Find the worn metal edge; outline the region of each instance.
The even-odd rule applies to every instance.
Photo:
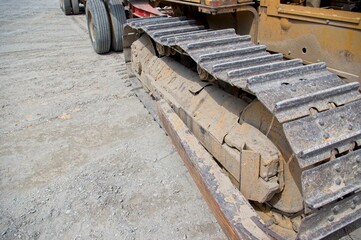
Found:
[[[335,204],[331,204],[327,206],[322,208],[315,213],[310,215],[305,218],[308,221],[305,221],[301,224],[298,239],[302,240],[315,239],[313,240],[323,239],[327,239],[326,237],[335,232],[343,228],[360,219],[361,219],[361,192],[359,192],[354,195],[348,197],[340,201]]]
[[[264,231],[265,229],[259,227],[259,223],[263,224],[259,217],[250,204],[234,186],[214,160],[212,156],[208,153],[170,106],[164,99],[157,102],[158,114],[163,128],[166,130],[188,170],[218,222],[229,239],[274,239],[269,233]],[[255,223],[254,219],[259,219]]]

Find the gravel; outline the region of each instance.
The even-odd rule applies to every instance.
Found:
[[[211,213],[168,137],[152,118],[134,94],[126,73],[122,54],[97,55],[93,51],[88,38],[84,15],[64,16],[60,9],[57,1],[49,0],[29,1],[0,1],[0,118],[0,239],[226,239],[224,234]]]

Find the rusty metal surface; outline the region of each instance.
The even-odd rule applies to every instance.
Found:
[[[337,149],[338,153],[343,153],[349,150],[351,144],[355,142],[360,146],[361,142],[361,123],[360,119],[361,113],[361,101],[357,101],[347,105],[336,108],[307,117],[284,124],[284,130],[287,138],[291,145],[293,150],[295,153],[301,168],[305,168],[330,158],[332,150]]]
[[[320,63],[303,66],[301,60],[296,60],[283,61],[279,54],[272,55],[266,51],[266,46],[252,44],[250,36],[238,36],[233,29],[217,30],[209,30],[204,33],[203,26],[195,25],[195,21],[189,21],[179,18],[150,19],[146,23],[142,21],[133,21],[128,24],[135,28],[146,32],[157,42],[167,47],[175,47],[187,53],[203,69],[215,78],[252,93],[274,114],[281,123],[309,115],[309,108],[316,108],[320,111],[327,110],[329,101],[341,105],[355,100],[361,97],[358,91],[358,83],[347,85],[334,74],[328,71],[324,63]]]
[[[358,92],[359,84],[357,83],[344,84],[342,80],[333,74],[328,77],[317,80],[317,84],[313,78],[313,80],[305,79],[301,82],[293,84],[289,84],[289,79],[284,80],[284,85],[271,90],[260,92],[257,96],[266,106],[274,106],[273,110],[277,116],[280,122],[285,122],[291,120],[296,116],[301,117],[309,115],[310,102],[312,102],[312,107],[317,108],[318,111],[323,111],[328,109],[329,102],[335,103],[338,106],[361,98],[361,96]]]
[[[232,184],[229,179],[226,179],[224,175],[211,155],[206,151],[193,134],[191,134],[190,130],[168,104],[164,101],[159,101],[158,106],[159,115],[163,126],[171,137],[180,155],[203,195],[209,206],[216,216],[218,221],[225,232],[230,239],[273,239],[263,229],[258,227],[256,223],[262,222],[247,200]]]
[[[335,231],[342,228],[355,221],[361,218],[361,192],[356,194],[338,202],[333,205],[327,206],[317,211],[317,212],[306,217],[301,225],[298,238],[303,240],[312,239],[322,239],[328,232]]]
[[[332,161],[338,161],[345,165],[342,171],[346,174],[351,171],[354,165],[344,163],[348,161],[353,161],[355,153],[348,151],[361,146],[361,105],[359,87],[358,83],[347,84],[333,73],[328,71],[324,63],[317,63],[304,66],[299,60],[283,61],[280,54],[273,55],[266,51],[266,47],[261,45],[254,45],[248,36],[237,36],[233,30],[207,30],[203,27],[182,19],[168,18],[169,24],[162,18],[162,25],[152,28],[152,20],[156,26],[159,19],[148,19],[147,26],[142,27],[142,22],[131,21],[128,26],[139,33],[146,32],[156,43],[188,55],[205,71],[218,80],[239,88],[256,96],[269,112],[275,116],[277,122],[281,124],[286,137],[295,155],[295,160],[300,172],[304,171],[300,184],[304,192],[305,199],[310,207],[320,207],[325,210],[330,206],[337,206],[337,201],[349,195],[354,195],[357,188],[352,187],[353,183],[359,183],[361,176],[356,174],[353,181],[347,180],[347,184],[333,194],[326,191],[322,196],[322,201],[315,195],[314,188],[309,188],[305,185],[310,183],[316,173],[333,171]],[[307,237],[321,237],[337,230],[343,223],[347,224],[359,218],[359,214],[350,214],[345,210],[345,221],[329,221],[327,229],[321,229],[316,226],[309,229],[304,228],[300,233]],[[312,226],[319,217],[328,215],[322,211],[311,209],[308,216],[303,221],[303,226]],[[329,158],[333,160],[327,165]]]
[[[318,208],[352,192],[361,190],[361,150],[357,150],[347,155],[328,162],[317,167],[307,170],[302,173],[303,190],[305,202],[310,208]]]
[[[275,181],[266,181],[262,178],[259,177],[260,173],[261,163],[261,155],[255,151],[242,149],[241,154],[241,170],[240,189],[242,193],[247,199],[263,203],[270,200],[279,189],[279,184]]]
[[[141,65],[142,72],[137,71],[138,67],[134,68],[139,78],[155,99],[164,99],[171,104],[179,116],[197,138],[233,178],[235,186],[239,186],[239,182],[243,182],[242,192],[249,199],[264,202],[271,197],[282,188],[279,184],[283,179],[278,178],[280,171],[279,158],[281,154],[276,147],[260,130],[245,122],[239,123],[240,114],[248,104],[235,96],[228,94],[209,83],[199,81],[196,73],[182,66],[172,58],[157,58],[146,48],[152,42],[147,36],[143,36],[132,45],[133,58],[132,64],[136,66]],[[258,167],[251,164],[240,166],[240,150],[247,145],[247,149],[259,154],[260,160]],[[250,173],[254,182],[254,186],[249,185],[247,180]],[[253,167],[256,171],[251,173],[246,166]],[[240,167],[245,173],[240,174]],[[239,180],[241,175],[244,181]],[[247,158],[241,161],[246,162]]]

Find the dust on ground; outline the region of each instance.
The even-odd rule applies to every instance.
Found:
[[[0,1],[0,203],[0,239],[224,239],[225,236],[201,196],[169,139],[134,95],[124,67],[122,54],[97,55],[93,52],[88,38],[84,16],[63,16],[56,0],[30,1]]]

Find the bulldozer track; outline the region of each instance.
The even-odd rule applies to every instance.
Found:
[[[282,54],[272,54],[266,51],[266,46],[253,44],[250,36],[238,36],[233,29],[213,30],[197,25],[195,21],[189,20],[183,17],[156,17],[144,19],[133,19],[128,21],[128,26],[140,33],[145,33],[152,38],[155,43],[162,47],[185,54],[192,58],[201,70],[206,72],[215,79],[229,84],[253,95],[269,110],[282,126],[287,140],[302,171],[301,178],[303,196],[307,215],[301,226],[299,238],[304,239],[323,237],[328,231],[335,231],[361,218],[361,148],[361,96],[358,82],[347,83],[333,73],[328,70],[325,63],[320,63],[304,65],[300,59],[284,60]],[[322,229],[317,222],[324,222]]]

